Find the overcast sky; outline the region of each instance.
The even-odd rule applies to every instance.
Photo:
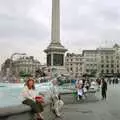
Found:
[[[105,46],[106,44],[110,46],[114,42],[120,43],[120,0],[61,0],[61,40],[62,44],[72,52],[77,52],[77,53],[83,49],[94,49],[97,47]],[[37,58],[43,63],[45,63],[45,55],[43,51],[48,45],[50,43],[51,17],[51,6],[52,0],[0,0],[0,54],[1,58],[0,63],[1,63],[14,52],[25,52],[29,55],[33,55]]]

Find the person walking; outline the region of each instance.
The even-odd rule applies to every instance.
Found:
[[[111,85],[112,81],[110,77],[109,80],[109,85]]]
[[[112,80],[113,83],[113,87],[115,84],[115,78],[113,78],[113,82]]]
[[[82,100],[83,94],[83,81],[82,80],[78,80],[76,84],[77,97],[78,102],[80,100]]]
[[[37,93],[35,89],[35,84],[33,79],[28,79],[21,94],[22,98],[23,98],[22,103],[27,105],[31,107],[33,112],[34,112],[37,118],[37,120],[44,120],[44,119],[41,113],[43,112],[43,107],[41,103],[45,101],[43,100],[42,96],[37,95]]]
[[[102,93],[102,100],[106,99],[104,100],[106,100],[107,94],[106,95],[107,89],[107,82],[103,79],[102,78],[102,83],[101,90],[102,88],[101,92],[102,91],[101,95]]]
[[[90,81],[88,80],[86,80],[85,85],[85,87],[87,90],[88,91],[90,87]]]

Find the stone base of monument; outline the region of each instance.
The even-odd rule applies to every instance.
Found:
[[[53,67],[49,67],[53,77],[56,76],[54,77],[61,75],[69,76],[69,74],[66,69],[66,68],[62,66],[57,66],[59,67],[55,66]]]

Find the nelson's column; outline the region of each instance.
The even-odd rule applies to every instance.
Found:
[[[61,45],[60,36],[60,0],[52,0],[52,17],[51,32],[51,42],[49,46],[48,46],[46,50],[43,51],[47,54],[47,67],[48,65],[51,70],[54,68],[55,68],[58,73],[61,74],[65,74],[67,72],[65,68],[64,59],[64,55],[67,50],[67,48],[66,50],[62,44]]]

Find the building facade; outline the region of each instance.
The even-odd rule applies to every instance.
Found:
[[[98,48],[94,50],[83,50],[82,54],[77,54],[71,53],[73,54],[68,53],[65,58],[65,65],[69,74],[73,74],[74,77],[80,77],[78,76],[88,75],[96,77],[104,76],[108,77],[115,76],[120,76],[120,46],[116,44],[113,47],[109,48]]]
[[[82,55],[85,61],[84,64],[84,73],[87,75],[94,75],[92,76],[96,75],[96,74],[98,70],[98,54],[97,50],[83,50],[83,51]]]
[[[40,69],[41,64],[40,63],[37,59],[36,61],[33,56],[28,57],[24,56],[26,57],[21,57],[18,59],[14,61],[13,68],[13,73],[17,76],[18,76],[22,73],[29,74],[35,76],[35,74],[36,70]]]
[[[104,48],[98,49],[99,60],[98,69],[98,73],[104,76],[109,76],[107,77],[112,76],[119,76],[120,72],[120,58],[119,60],[120,56],[120,48],[117,44],[112,47],[114,48]]]
[[[81,77],[84,73],[84,57],[80,54],[76,54],[72,53],[71,55],[71,53],[67,53],[66,57],[65,58],[65,66],[67,70],[70,75],[76,78]]]

